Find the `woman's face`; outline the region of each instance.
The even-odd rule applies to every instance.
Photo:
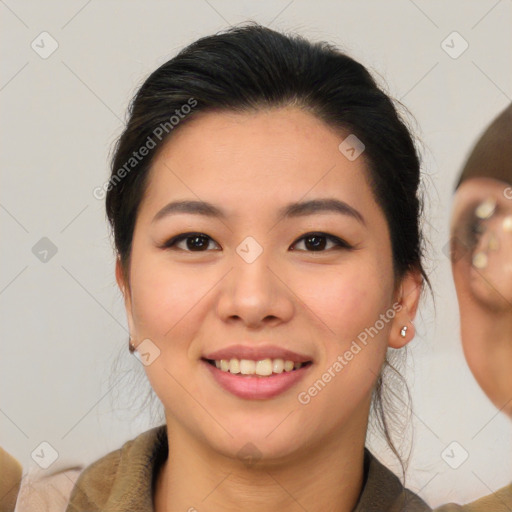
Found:
[[[389,229],[368,185],[364,156],[349,160],[338,148],[343,138],[315,117],[298,109],[288,108],[256,113],[206,113],[179,128],[152,164],[149,186],[141,204],[134,231],[126,306],[130,330],[136,347],[139,343],[149,381],[164,405],[169,428],[179,428],[215,450],[233,458],[249,442],[262,457],[276,458],[309,451],[331,435],[364,435],[372,389],[390,343],[397,348],[410,339],[397,336],[401,327],[413,318],[419,292],[418,281],[409,276],[395,287]],[[207,355],[236,345],[263,350],[255,360],[270,358],[273,371],[280,372],[279,350],[286,349],[302,356],[312,363],[292,372],[262,377],[223,372],[204,360]],[[213,215],[212,207],[168,207],[170,203],[188,201],[208,203],[220,214]],[[121,289],[125,286],[118,263],[117,276]],[[249,372],[254,365],[247,361],[239,365]],[[200,234],[195,237],[173,239],[184,233]],[[261,372],[268,371],[268,362],[259,365]],[[228,379],[231,391],[220,384]],[[233,373],[238,364],[230,360]],[[279,389],[278,379],[288,389]],[[316,393],[310,389],[317,382]]]
[[[492,401],[500,408],[505,406],[505,410],[512,417],[512,203],[512,188],[510,184],[490,178],[471,178],[461,183],[455,195],[451,224],[452,246],[452,267],[461,316],[461,336],[466,359],[476,379]]]

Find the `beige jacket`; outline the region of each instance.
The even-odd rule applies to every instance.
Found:
[[[0,447],[0,512],[65,512],[71,491],[81,471],[81,467],[63,469],[49,473],[34,466],[23,473],[22,465],[13,457]]]
[[[471,503],[464,505],[448,504],[439,508],[434,512],[512,512],[512,484],[511,484],[491,494]]]
[[[166,429],[164,425],[147,431],[125,443],[118,449],[109,453],[82,470],[75,468],[42,478],[35,474],[24,475],[18,496],[15,512],[119,512],[123,511],[153,512],[153,478],[167,456],[168,448]],[[365,484],[357,506],[353,512],[422,512],[431,510],[421,499],[403,487],[397,477],[381,464],[370,452],[365,450]],[[512,512],[512,484],[491,495],[466,505],[447,504],[434,512]],[[0,508],[0,512],[13,512],[11,494],[11,508]],[[12,477],[7,479],[14,486]],[[21,475],[21,466],[17,470]]]
[[[113,512],[130,511],[153,512],[153,479],[168,453],[167,428],[163,425],[145,432],[134,439],[127,442],[119,449],[108,454],[86,468],[80,475],[72,491],[66,512]],[[422,512],[431,510],[420,498],[402,487],[397,477],[376,460],[369,451],[365,451],[365,467],[366,481],[358,504],[354,512],[397,512],[401,511]]]

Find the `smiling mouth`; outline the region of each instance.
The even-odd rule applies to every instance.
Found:
[[[289,373],[305,367],[311,365],[313,361],[301,362],[295,362],[290,360],[276,359],[251,360],[245,359],[215,360],[202,358],[202,360],[221,371],[227,373],[236,374],[240,376],[248,376],[267,377],[281,374],[282,373]]]

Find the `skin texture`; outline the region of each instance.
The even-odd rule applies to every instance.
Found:
[[[481,387],[495,405],[512,419],[512,232],[503,229],[504,219],[512,215],[512,187],[508,183],[490,178],[476,177],[465,180],[459,187],[455,195],[451,223],[452,247],[452,270],[458,298],[461,324],[461,338],[466,359],[471,370]],[[487,219],[477,221],[473,214],[477,206],[490,198],[496,201],[496,212]],[[485,265],[478,269],[472,264],[475,254],[484,254]]]
[[[401,348],[414,337],[413,321],[422,283],[417,271],[397,280],[393,273],[391,246],[387,222],[368,185],[364,155],[350,162],[337,148],[347,134],[341,135],[310,114],[292,107],[252,113],[205,113],[178,129],[152,165],[149,186],[138,213],[127,277],[118,261],[115,275],[124,294],[129,327],[135,347],[147,337],[160,349],[160,356],[145,368],[149,381],[165,407],[170,454],[157,480],[155,503],[157,512],[207,508],[211,511],[239,511],[241,501],[246,511],[352,510],[362,489],[363,451],[372,390],[388,347]],[[221,389],[200,360],[203,354],[238,343],[253,345],[274,344],[308,355],[313,362],[306,379],[279,396],[266,400],[243,400]],[[311,386],[364,329],[374,325],[381,315],[392,309],[396,301],[402,308],[307,406],[299,403],[296,395]],[[277,221],[277,210],[288,203],[330,197],[345,201],[363,216],[364,224],[348,215],[326,212]],[[208,201],[227,211],[223,220],[183,212],[152,223],[153,216],[170,201],[186,199]],[[158,247],[172,237],[189,231],[203,233],[212,239],[199,250],[187,250],[186,239],[173,249]],[[315,251],[302,237],[312,231],[340,237],[355,249],[338,248],[326,237],[324,251]],[[264,251],[253,263],[246,263],[235,250],[248,235],[254,238]],[[249,442],[259,457],[250,467],[237,454]],[[403,325],[409,326],[405,339],[399,333]]]

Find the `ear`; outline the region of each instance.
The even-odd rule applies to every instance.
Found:
[[[392,322],[391,331],[389,337],[389,346],[396,349],[401,348],[411,341],[415,335],[415,328],[412,322],[415,317],[423,284],[423,279],[419,270],[411,270],[406,273],[397,287],[397,292],[395,296],[394,310],[396,312]]]
[[[131,292],[128,278],[125,274],[123,266],[119,257],[116,260],[115,272],[116,280],[120,290],[123,295],[126,313],[130,334],[130,339],[136,339],[136,334],[134,329],[134,325],[132,312],[131,301]]]

